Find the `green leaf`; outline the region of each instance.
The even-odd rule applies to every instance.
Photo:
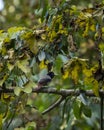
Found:
[[[29,86],[27,86],[22,90],[26,93],[31,93],[32,92],[32,88]]]
[[[36,127],[36,123],[34,122],[28,122],[26,125],[26,130],[34,130]]]
[[[14,94],[17,96],[19,96],[21,91],[23,90],[19,87],[15,87],[14,90]]]
[[[26,60],[17,61],[16,65],[19,67],[17,68],[19,68],[25,73],[31,72],[30,71],[30,69],[28,59],[24,59]]]
[[[36,86],[34,82],[30,81],[29,80],[29,84],[28,82],[23,89],[24,92],[27,93],[31,93],[32,92],[32,88],[35,86]]]
[[[77,119],[81,118],[81,102],[79,100],[75,100],[77,101],[74,101],[73,107],[73,111],[75,116]]]
[[[88,117],[90,118],[92,114],[91,111],[91,110],[88,106],[83,104],[82,109],[83,114]]]
[[[36,17],[37,16],[41,16],[43,11],[43,9],[41,7],[40,9],[36,9],[35,12]]]
[[[60,55],[58,55],[55,62],[55,65],[57,72],[61,73],[60,72],[62,66],[62,62],[63,63]]]
[[[8,66],[9,71],[13,70],[14,66],[13,64],[7,63],[7,68]]]
[[[7,106],[4,102],[0,101],[0,114],[2,114],[6,112],[7,110]]]

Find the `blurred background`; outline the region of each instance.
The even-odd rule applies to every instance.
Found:
[[[88,1],[82,0],[78,0],[80,1],[74,0],[8,0],[0,0],[0,29],[6,29],[12,26],[25,26],[31,28],[32,28],[38,24],[39,24],[41,19],[42,21],[47,11],[50,7],[54,7],[59,5],[62,2],[66,1],[70,1],[71,3],[71,4],[75,5],[80,8],[83,8],[92,7],[93,4],[96,4],[101,2],[103,0],[86,0]]]

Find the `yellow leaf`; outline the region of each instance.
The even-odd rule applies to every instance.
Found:
[[[4,31],[5,30],[0,30],[0,33],[3,33]]]
[[[32,53],[37,54],[38,50],[39,50],[38,46],[42,44],[41,41],[35,40],[37,39],[31,39],[31,37],[28,41],[29,47]]]
[[[50,40],[52,41],[57,35],[55,31],[53,30],[54,31],[50,32]]]
[[[42,60],[39,65],[39,68],[42,69],[47,68],[47,66],[44,61],[45,60]]]
[[[10,98],[10,95],[5,93],[2,94],[4,95],[2,95],[4,99]]]
[[[93,80],[93,88],[92,88],[94,92],[95,95],[98,96],[99,96],[99,85],[97,80]]]
[[[95,39],[99,37],[99,33],[97,32],[96,32],[94,37]]]
[[[94,32],[96,29],[94,24],[90,26],[90,30]]]
[[[63,34],[68,35],[68,30],[67,32],[66,28],[59,30],[57,34]]]
[[[20,36],[22,37],[22,38],[27,40],[31,38],[32,36],[33,38],[33,33],[31,32],[26,32]]]
[[[6,75],[3,77],[4,78],[0,80],[0,86],[2,86],[2,85],[8,77],[8,75]]]
[[[102,33],[104,33],[104,27],[102,27]]]
[[[93,79],[92,77],[86,77],[85,75],[84,79],[84,83],[85,85],[89,85],[90,83],[91,81],[92,83]]]
[[[2,93],[4,94],[1,94],[1,99],[2,101],[7,103],[8,102],[9,102],[14,99],[12,96],[6,93]]]
[[[2,129],[2,124],[3,116],[4,115],[0,114],[0,129]]]
[[[24,27],[12,27],[8,29],[8,33],[13,33],[21,31],[25,29]]]
[[[67,71],[65,71],[63,75],[63,79],[65,79],[69,77],[69,72]]]
[[[89,27],[89,22],[87,22],[86,25],[85,32],[84,30],[83,37],[86,37],[88,35]]]
[[[85,68],[84,70],[83,68],[83,74],[88,77],[92,76],[92,71]]]
[[[10,42],[10,38],[8,37],[7,36],[4,40],[5,44],[6,43]]]
[[[95,10],[95,8],[86,8],[82,10],[82,12],[92,14]]]
[[[104,43],[100,43],[99,46],[100,50],[104,53]]]
[[[63,27],[63,25],[61,23],[59,26],[59,29],[62,29]]]
[[[95,73],[99,68],[99,64],[94,65],[90,70],[93,72],[91,73]]]
[[[76,11],[77,13],[77,7],[74,5],[71,6],[70,15],[73,15]]]
[[[80,71],[79,65],[76,65],[73,69],[71,73],[72,78],[75,82],[77,84],[79,77],[79,69]]]

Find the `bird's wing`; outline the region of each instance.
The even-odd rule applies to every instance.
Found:
[[[47,75],[45,76],[38,81],[38,84],[44,85],[43,86],[48,84],[51,80],[51,77]]]

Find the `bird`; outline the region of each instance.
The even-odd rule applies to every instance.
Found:
[[[48,85],[48,83],[50,83],[54,77],[55,76],[54,72],[50,71],[52,72],[48,72],[46,75],[39,79],[37,87],[37,89],[43,88],[41,87]]]

